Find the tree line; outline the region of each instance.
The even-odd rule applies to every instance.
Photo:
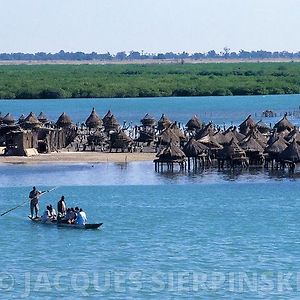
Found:
[[[122,51],[115,54],[108,53],[99,53],[93,52],[89,53],[79,52],[66,52],[62,50],[56,53],[36,52],[38,53],[24,53],[20,52],[16,53],[0,53],[0,60],[5,61],[16,61],[20,60],[29,61],[43,61],[60,60],[73,61],[75,60],[80,61],[84,60],[91,61],[93,60],[108,61],[143,60],[148,59],[153,59],[164,60],[168,59],[172,60],[177,59],[181,60],[188,59],[200,60],[211,59],[289,59],[291,60],[300,58],[300,52],[276,51],[274,52],[261,50],[255,51],[249,51],[241,50],[238,52],[230,51],[230,49],[226,47],[219,53],[214,50],[209,51],[205,53],[197,52],[191,54],[187,52],[177,53],[172,52],[162,53],[144,53],[144,51],[130,51],[129,53]]]

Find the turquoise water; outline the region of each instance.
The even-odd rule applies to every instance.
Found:
[[[56,186],[60,188],[41,198],[41,206],[56,202],[63,193],[69,206],[81,205],[86,211],[90,222],[104,222],[103,229],[94,231],[83,231],[52,227],[48,225],[32,224],[27,217],[29,208],[25,206],[0,218],[1,269],[0,274],[1,299],[28,297],[32,299],[53,299],[57,298],[74,299],[74,294],[79,299],[213,299],[222,297],[228,299],[288,299],[298,296],[300,287],[300,233],[299,229],[300,195],[298,179],[254,170],[242,173],[220,173],[213,171],[196,174],[158,174],[152,171],[146,171],[149,163],[131,163],[126,166],[120,164],[31,166],[15,165],[1,165],[0,212],[25,201],[32,185],[36,184],[41,189]]]
[[[237,124],[244,120],[251,113],[257,121],[261,119],[261,115],[264,110],[269,109],[273,110],[278,114],[278,118],[274,119],[267,118],[266,123],[277,121],[284,112],[298,109],[300,104],[300,95],[278,95],[274,96],[258,96],[194,97],[166,98],[147,98],[109,99],[73,99],[51,100],[0,100],[0,111],[3,113],[11,112],[17,119],[22,113],[26,115],[32,111],[38,114],[43,110],[51,120],[57,120],[60,114],[65,111],[70,115],[74,122],[84,122],[94,106],[99,114],[103,117],[110,108],[121,124],[125,121],[137,124],[144,115],[148,113],[159,119],[162,113],[166,113],[171,120],[186,123],[196,113],[204,122],[213,121],[217,124],[221,125],[225,122],[227,124]],[[300,123],[297,118],[294,123]]]
[[[154,173],[153,162],[135,162],[126,164],[82,164],[0,165],[0,213],[25,201],[32,186],[36,185],[41,190],[56,186],[56,190],[42,197],[40,203],[43,208],[50,203],[55,204],[62,194],[66,197],[68,206],[81,206],[87,213],[89,222],[104,222],[100,230],[84,231],[33,224],[27,217],[29,210],[27,205],[0,218],[0,263],[0,299],[58,299],[231,299],[299,299],[300,285],[300,205],[299,172],[292,176],[285,172],[260,169],[228,171],[205,170],[196,172]],[[273,109],[279,114],[299,108],[299,95],[292,96],[137,99],[125,99],[37,100],[0,100],[0,112],[13,112],[15,116],[24,113],[44,111],[54,121],[62,111],[68,112],[76,122],[84,120],[94,106],[102,116],[110,108],[120,120],[138,122],[147,112],[158,118],[163,111],[174,120],[185,122],[196,112],[204,121],[212,120],[218,123],[239,123],[251,112],[258,120],[263,109]],[[299,118],[293,117],[292,121],[299,125]],[[273,123],[281,117],[266,120]]]

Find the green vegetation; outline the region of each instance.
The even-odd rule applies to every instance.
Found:
[[[239,63],[181,64],[142,65],[20,65],[0,66],[0,98],[4,99],[55,98],[124,97],[147,97],[170,96],[250,95],[287,94],[300,93],[300,63],[289,62],[291,63]]]

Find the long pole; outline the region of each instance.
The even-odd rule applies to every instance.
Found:
[[[27,202],[29,200],[25,200],[25,201],[18,205],[0,214],[0,216],[3,216],[12,211],[20,207],[24,206]],[[58,188],[59,187],[54,187],[56,188],[53,188],[49,190],[42,192],[39,196],[39,197]]]

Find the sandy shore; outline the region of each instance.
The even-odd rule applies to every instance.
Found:
[[[138,161],[153,161],[155,158],[155,153],[113,153],[91,152],[62,152],[60,153],[43,154],[39,155],[30,157],[16,156],[0,156],[0,163],[10,163],[19,164],[26,163],[24,164],[53,163],[102,163],[109,162],[122,163]]]

